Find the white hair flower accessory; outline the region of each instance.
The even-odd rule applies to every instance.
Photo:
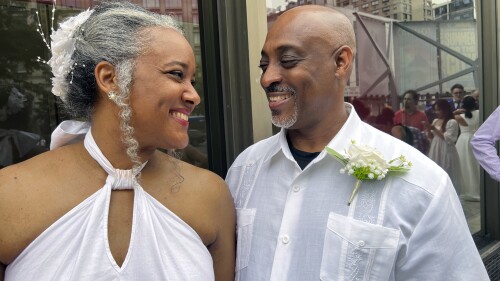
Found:
[[[379,151],[372,147],[364,145],[357,145],[353,139],[350,146],[346,152],[345,156],[328,147],[326,147],[327,152],[337,160],[346,166],[340,169],[340,173],[354,176],[356,180],[355,186],[348,202],[348,206],[352,202],[363,180],[381,180],[385,178],[388,173],[405,172],[409,171],[412,165],[403,155],[400,156],[387,162]]]
[[[51,34],[51,51],[52,55],[50,60],[48,62],[52,70],[53,75],[52,82],[53,87],[52,90],[53,94],[60,97],[64,102],[66,97],[68,89],[68,84],[66,81],[66,77],[72,70],[75,65],[74,61],[71,58],[74,52],[76,39],[74,36],[75,31],[89,18],[93,11],[94,10],[86,10],[62,23],[56,31]]]

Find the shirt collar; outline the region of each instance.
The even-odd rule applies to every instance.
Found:
[[[351,103],[344,103],[346,110],[348,114],[348,118],[334,138],[329,142],[327,146],[337,151],[343,151],[344,148],[348,147],[352,139],[357,139],[361,136],[358,128],[362,123],[362,122]],[[286,135],[287,129],[282,128],[276,136],[278,139],[277,145],[271,148],[267,157],[270,158],[277,154],[280,151],[282,151],[284,156],[290,160],[295,161],[293,157],[289,148],[288,143],[286,139]],[[326,155],[326,151],[324,148],[319,155],[312,161],[313,163],[321,160]]]
[[[347,147],[348,147],[353,139],[361,139],[363,131],[359,128],[363,123],[359,116],[357,114],[353,106],[349,103],[345,103],[345,107],[348,114],[349,114],[348,118],[340,130],[336,135],[329,143],[327,146],[328,147],[337,151],[343,151]],[[326,153],[324,149],[322,154]]]

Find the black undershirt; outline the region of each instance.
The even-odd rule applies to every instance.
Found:
[[[321,153],[319,152],[307,152],[301,151],[293,147],[293,145],[289,138],[287,133],[286,137],[288,145],[292,155],[302,170],[314,159]]]

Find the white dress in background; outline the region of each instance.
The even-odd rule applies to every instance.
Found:
[[[470,141],[474,135],[479,126],[479,110],[472,111],[472,118],[466,118],[464,113],[461,116],[469,126],[464,126],[460,125],[460,129],[461,133],[457,141],[456,146],[460,159],[462,182],[460,194],[461,199],[469,201],[479,201],[480,196],[479,192],[480,176],[480,168],[478,163],[473,154],[472,148]]]
[[[437,136],[435,134],[431,142],[428,156],[441,167],[446,171],[451,179],[457,193],[460,195],[462,180],[460,164],[460,160],[455,143],[457,140],[459,132],[459,126],[456,120],[452,119],[447,122],[443,140]],[[438,119],[435,119],[432,124],[438,130],[442,129],[437,124]]]

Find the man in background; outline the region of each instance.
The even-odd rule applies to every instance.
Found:
[[[403,95],[403,108],[396,112],[393,121],[394,125],[401,125],[409,127],[413,127],[418,129],[423,132],[425,128],[425,124],[429,123],[426,114],[418,109],[418,102],[420,98],[418,93],[413,90],[407,90]]]
[[[461,110],[461,101],[464,94],[464,89],[463,85],[456,83],[458,84],[454,84],[451,88],[451,92],[452,98],[451,103],[454,114],[459,114],[463,113]]]

